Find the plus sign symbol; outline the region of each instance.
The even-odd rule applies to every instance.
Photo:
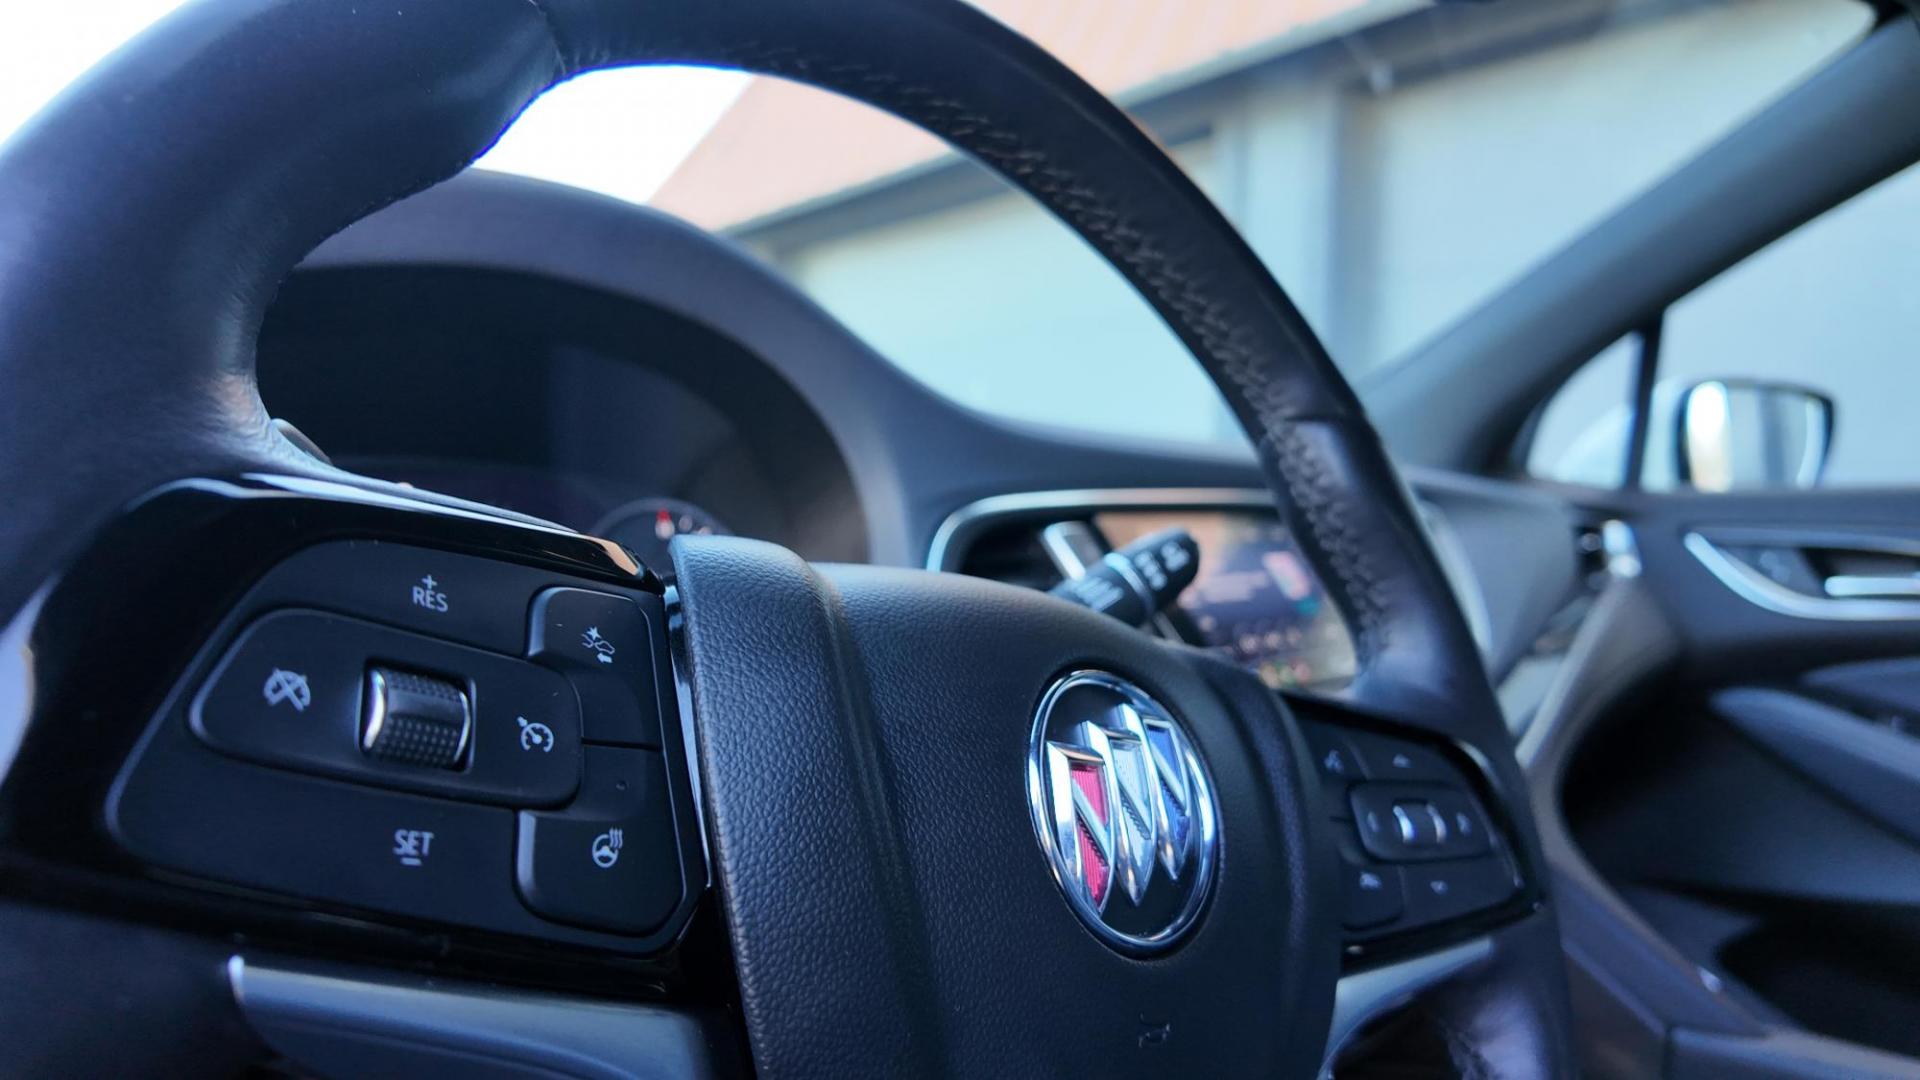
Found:
[[[414,606],[438,613],[446,613],[449,609],[447,594],[439,589],[440,583],[429,573],[421,578],[418,584],[411,587],[411,600]]]

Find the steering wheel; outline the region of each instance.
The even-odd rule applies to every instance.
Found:
[[[296,1017],[262,958],[323,954],[397,967],[643,1001],[657,1020],[689,981],[727,984],[703,1031],[743,1029],[752,1066],[768,1075],[1308,1075],[1326,1066],[1372,976],[1443,957],[1450,983],[1431,1003],[1453,1063],[1476,1077],[1568,1070],[1566,988],[1524,787],[1474,642],[1381,442],[1313,332],[1237,233],[1148,135],[1055,60],[969,5],[945,0],[805,0],[207,0],[184,7],[99,66],[16,137],[0,158],[0,605],[9,618],[0,687],[9,968],[16,986],[92,1022],[111,987],[121,1040],[162,1028],[199,1045],[234,1026],[232,990],[251,1026],[293,1056],[349,1041],[338,973],[309,981]],[[1315,715],[1433,749],[1485,805],[1514,895],[1493,913],[1432,924],[1394,949],[1342,949],[1334,824],[1296,711],[1238,668],[1042,594],[950,574],[809,564],[767,543],[702,537],[675,541],[675,592],[617,547],[522,518],[337,471],[285,440],[254,384],[254,338],[278,282],[330,233],[464,168],[543,90],[588,69],[652,63],[721,65],[801,81],[869,103],[943,137],[1043,203],[1123,274],[1213,377],[1257,449],[1279,506],[1355,632],[1360,672]],[[273,743],[221,719],[222,683],[258,645],[309,641],[397,666],[354,692],[388,710],[335,745],[310,725]],[[591,856],[672,876],[658,921],[589,918],[551,891],[535,836],[567,835],[614,793],[655,792],[667,825],[596,830]],[[10,999],[0,1043],[75,1069],[117,1042]],[[606,1002],[557,1011],[565,1026],[538,1035],[529,1004],[483,1037],[524,1066],[538,1043],[594,1076],[585,1026]],[[319,716],[331,683],[276,665],[249,708],[268,717]],[[433,1026],[370,990],[388,1011],[363,1015],[362,1068]],[[601,604],[617,635],[590,661],[568,658],[571,604]],[[379,877],[326,845],[359,828],[379,844]],[[518,854],[468,880],[449,876],[517,836]],[[505,725],[495,669],[535,701]],[[458,731],[466,768],[431,772],[442,734]],[[625,740],[606,717],[641,713],[659,727]],[[78,942],[116,949],[108,971],[72,959]],[[535,912],[486,905],[513,877]],[[325,821],[280,822],[292,805],[329,807]],[[702,941],[720,969],[688,974]],[[565,761],[570,775],[512,772]]]

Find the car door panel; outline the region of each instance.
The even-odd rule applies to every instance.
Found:
[[[1902,578],[1905,545],[1920,553],[1920,496],[1913,492],[1816,491],[1727,496],[1616,493],[1595,509],[1629,523],[1636,541],[1639,577],[1612,587],[1632,595],[1634,616],[1601,623],[1605,597],[1584,632],[1613,639],[1606,648],[1639,659],[1609,667],[1581,658],[1594,671],[1582,709],[1561,709],[1521,742],[1541,801],[1556,813],[1546,841],[1562,888],[1573,968],[1604,985],[1606,1001],[1641,1008],[1645,1030],[1662,1033],[1662,1068],[1671,1075],[1893,1075],[1920,1072],[1920,997],[1909,974],[1920,965],[1920,734],[1920,604],[1905,604],[1900,580],[1884,582],[1885,595],[1829,595],[1830,571],[1857,554],[1893,556],[1865,566],[1883,578]],[[1777,551],[1770,596],[1710,557],[1701,539],[1738,566],[1757,567],[1761,549]],[[1635,964],[1621,942],[1673,950],[1682,963]],[[1592,894],[1587,905],[1568,902],[1567,891]]]

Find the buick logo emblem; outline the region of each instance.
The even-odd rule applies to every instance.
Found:
[[[1209,779],[1185,732],[1167,710],[1134,685],[1104,672],[1080,671],[1061,678],[1043,697],[1034,723],[1028,765],[1028,794],[1038,840],[1071,907],[1099,938],[1130,952],[1152,951],[1171,945],[1199,917],[1217,861],[1217,812]]]

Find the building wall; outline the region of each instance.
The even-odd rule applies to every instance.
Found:
[[[1216,391],[1171,333],[1102,259],[1023,196],[1004,193],[809,244],[780,259],[789,275],[870,343],[931,386],[963,402],[1032,422],[1112,429],[1124,407],[1130,431],[1151,436],[1214,438],[1230,424]],[[1180,162],[1205,186],[1218,164],[1208,139],[1179,147]]]
[[[1351,374],[1362,374],[1427,339],[1825,61],[1864,31],[1865,8],[1848,0],[1657,0],[1451,6],[1427,11],[1193,91],[1162,127],[1163,138],[1178,131],[1176,155],[1249,238]],[[1172,338],[1089,249],[1017,195],[1001,191],[876,224],[845,206],[816,213],[806,242],[767,246],[764,251],[856,331],[919,378],[960,401],[1018,418],[1151,436],[1211,440],[1238,438],[1213,389]]]
[[[1345,336],[1345,353],[1355,369],[1369,368],[1411,349],[1694,155],[1864,30],[1863,11],[1805,0],[1751,0],[1739,3],[1623,13],[1580,38],[1404,82],[1383,94],[1353,94],[1347,160],[1355,196],[1343,219],[1351,231],[1340,276],[1343,291],[1364,303]]]

